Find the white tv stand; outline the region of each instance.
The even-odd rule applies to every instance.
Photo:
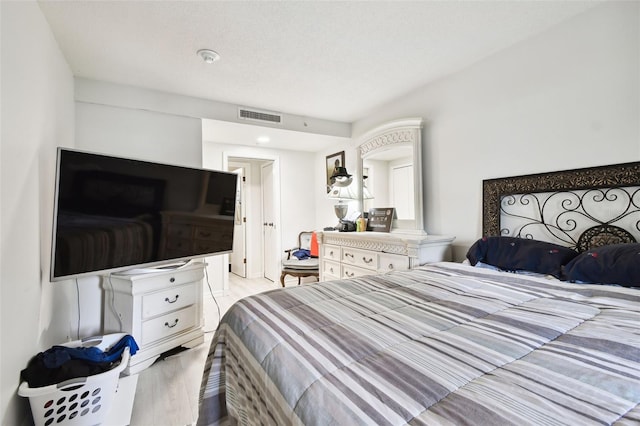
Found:
[[[123,371],[127,374],[135,374],[151,365],[161,354],[171,349],[181,346],[189,348],[194,347],[204,342],[202,281],[206,264],[201,262],[192,262],[179,268],[166,270],[159,269],[140,274],[116,273],[102,277],[102,285],[104,293],[104,333],[125,332],[133,336],[139,347],[138,352],[132,356],[128,367]]]

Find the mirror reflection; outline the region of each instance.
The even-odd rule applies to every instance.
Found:
[[[368,212],[369,208],[386,206],[395,207],[398,220],[415,220],[413,172],[413,150],[411,146],[402,146],[380,152],[375,152],[363,160],[363,184],[375,199],[364,199],[364,210]]]

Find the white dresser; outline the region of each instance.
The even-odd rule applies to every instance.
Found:
[[[387,272],[393,270],[406,270],[427,263],[451,260],[451,244],[455,237],[449,236],[424,235],[407,233],[351,232],[324,231],[317,233],[319,245],[320,263],[320,281],[361,276]]]
[[[104,293],[104,333],[123,332],[131,334],[139,346],[138,352],[133,356],[125,373],[134,374],[149,366],[163,353],[178,346],[193,347],[204,342],[203,320],[202,280],[204,276],[205,263],[198,262],[188,264],[180,268],[171,270],[136,274],[113,274],[103,277],[102,282]]]

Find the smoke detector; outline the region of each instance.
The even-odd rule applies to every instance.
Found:
[[[220,59],[220,55],[216,52],[210,49],[201,49],[197,51],[197,53],[207,64],[210,64]]]

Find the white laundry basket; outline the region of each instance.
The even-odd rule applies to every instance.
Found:
[[[71,379],[60,383],[42,387],[30,388],[27,382],[22,382],[18,390],[19,396],[28,397],[36,426],[64,425],[73,426],[87,426],[99,424],[105,420],[117,391],[119,376],[129,363],[129,348],[125,347],[118,365],[110,370],[99,374]],[[116,343],[127,334],[123,333],[116,333],[103,336],[93,337],[60,345],[69,347],[96,346],[104,351]]]

